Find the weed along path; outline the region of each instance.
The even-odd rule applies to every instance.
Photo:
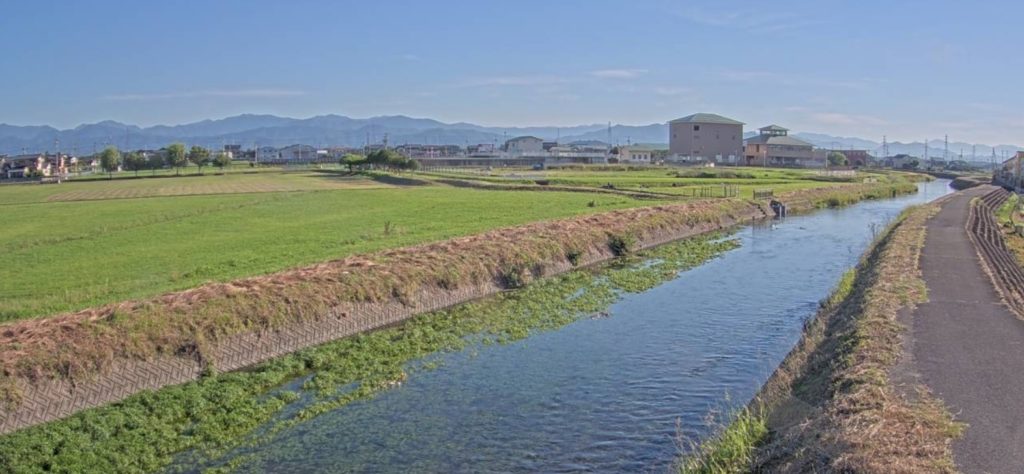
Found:
[[[912,318],[912,335],[909,346],[913,372],[919,374],[920,380],[947,404],[958,420],[968,425],[963,438],[953,443],[954,459],[958,468],[968,473],[1019,473],[1024,462],[1024,324],[1002,303],[983,267],[966,228],[972,200],[995,188],[982,186],[955,195],[944,204],[940,212],[929,221],[920,264],[930,300],[916,309]]]
[[[746,227],[718,240],[671,244],[648,251],[635,260],[594,271],[580,270],[490,299],[412,321],[402,327],[440,339],[450,332],[468,342],[464,346],[428,352],[400,363],[401,377],[348,379],[332,373],[328,363],[283,385],[287,405],[239,441],[213,450],[194,450],[178,454],[168,470],[181,473],[223,467],[242,472],[540,472],[569,471],[626,472],[666,470],[678,456],[680,438],[698,441],[714,428],[705,421],[710,410],[726,410],[746,403],[800,338],[803,325],[885,224],[910,205],[926,202],[948,193],[948,180],[920,184],[917,195],[874,201]],[[400,334],[385,330],[351,343],[368,348],[372,337],[381,338],[383,354],[403,345]],[[480,325],[454,332],[438,322],[471,317],[482,318]],[[359,391],[378,386],[383,379],[388,387],[368,395]],[[394,368],[382,365],[369,372],[389,374]],[[740,245],[719,246],[716,242],[733,240]]]

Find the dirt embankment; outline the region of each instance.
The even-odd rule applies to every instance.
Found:
[[[774,373],[753,403],[751,412],[766,418],[769,436],[755,447],[750,472],[953,472],[951,444],[960,429],[946,409],[922,387],[895,388],[888,375],[900,358],[903,327],[896,318],[927,298],[918,263],[925,236],[925,221],[938,209],[933,205],[910,209],[865,256],[855,271],[849,274],[806,327],[803,338]]]

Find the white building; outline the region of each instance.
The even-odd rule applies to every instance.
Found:
[[[539,138],[531,136],[520,136],[506,141],[505,146],[505,151],[514,154],[539,153],[544,153],[543,140]]]
[[[646,148],[634,146],[619,146],[618,160],[623,163],[634,163],[649,164],[653,162],[654,151]]]
[[[279,155],[279,159],[286,161],[295,161],[300,162],[309,161],[313,161],[317,159],[317,150],[315,147],[308,145],[294,144],[278,150]]]
[[[280,159],[280,155],[278,151],[275,147],[265,146],[261,146],[256,149],[255,160],[256,162],[267,161],[275,161]]]

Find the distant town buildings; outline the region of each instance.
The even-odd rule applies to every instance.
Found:
[[[743,123],[720,115],[708,113],[695,113],[669,122],[669,155],[671,161],[696,162],[707,162],[729,164],[738,164],[743,153]]]
[[[634,165],[669,164],[687,166],[731,165],[820,168],[829,166],[828,155],[833,151],[844,153],[848,167],[886,166],[898,169],[913,168],[950,168],[950,162],[936,160],[931,162],[907,155],[875,157],[866,149],[816,148],[810,143],[790,135],[788,129],[775,124],[758,129],[758,134],[744,140],[744,123],[715,113],[695,113],[668,122],[668,147],[614,143],[591,139],[564,142],[527,135],[514,137],[499,145],[498,141],[465,145],[406,143],[398,145],[388,144],[386,133],[382,141],[356,148],[343,146],[323,147],[297,143],[282,147],[233,144],[223,144],[222,152],[234,160],[245,160],[257,165],[282,165],[312,163],[337,163],[348,154],[365,154],[384,149],[390,149],[418,161],[423,167],[470,166],[516,166],[537,167],[576,164],[620,163]],[[98,171],[98,153],[88,157],[41,154],[24,154],[13,156],[0,156],[0,178],[63,176],[68,172],[85,173]],[[149,164],[165,162],[165,149],[155,150],[136,150]]]

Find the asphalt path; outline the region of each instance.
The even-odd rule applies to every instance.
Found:
[[[914,310],[909,331],[911,358],[918,379],[946,404],[957,420],[968,424],[965,435],[954,443],[954,459],[959,469],[967,473],[1024,473],[1024,322],[1002,304],[965,229],[972,197],[979,197],[991,188],[986,186],[960,192],[943,203],[941,211],[928,221],[925,245],[922,251],[920,265],[928,290],[929,301]]]

